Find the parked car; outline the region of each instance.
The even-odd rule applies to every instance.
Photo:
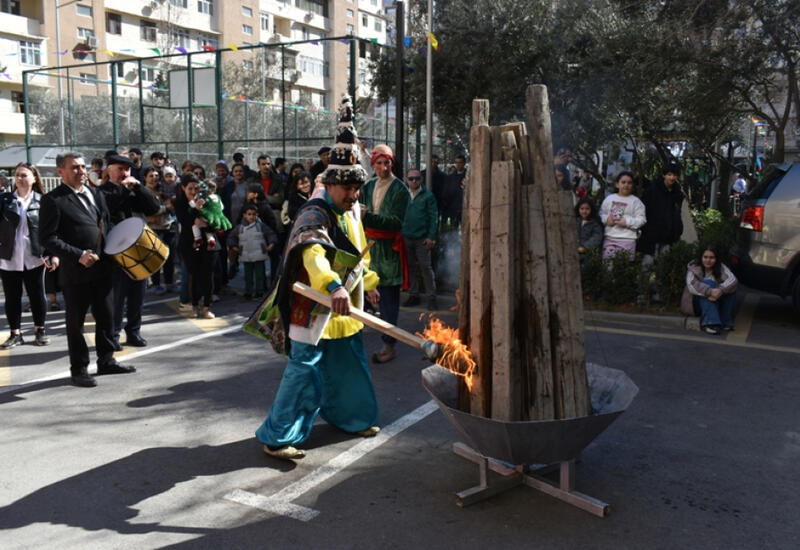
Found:
[[[731,263],[735,273],[743,283],[752,288],[791,298],[794,309],[800,314],[800,164],[771,165],[760,181],[749,191],[744,199],[736,241],[732,251]]]

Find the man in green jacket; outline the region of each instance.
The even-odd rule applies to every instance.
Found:
[[[419,276],[421,272],[425,292],[428,297],[428,310],[433,311],[437,309],[436,291],[434,274],[431,264],[431,252],[436,242],[438,219],[438,210],[434,194],[422,185],[422,176],[419,170],[411,169],[407,174],[407,182],[410,194],[410,201],[406,212],[402,230],[409,263],[410,295],[404,306],[408,307],[420,304],[419,287]]]
[[[382,319],[396,326],[399,314],[400,289],[408,289],[408,267],[404,242],[401,230],[410,198],[409,191],[405,184],[392,174],[393,152],[388,145],[377,145],[371,155],[371,163],[375,170],[377,176],[366,183],[362,189],[360,197],[362,220],[367,238],[376,242],[371,249],[371,268],[380,276],[380,312]],[[386,363],[395,357],[394,346],[397,340],[383,334],[384,347],[372,355],[372,361],[376,363]]]

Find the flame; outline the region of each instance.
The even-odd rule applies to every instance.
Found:
[[[471,391],[476,365],[469,349],[459,338],[458,329],[454,329],[447,326],[439,319],[431,314],[428,325],[422,332],[416,334],[421,338],[435,342],[441,346],[442,353],[436,363],[463,378],[468,390]]]

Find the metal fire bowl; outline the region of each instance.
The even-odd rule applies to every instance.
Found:
[[[461,435],[467,444],[484,456],[494,458],[515,465],[550,464],[574,459],[628,407],[638,392],[638,388],[623,371],[588,363],[586,367],[592,403],[593,414],[585,417],[553,420],[531,421],[501,421],[473,415],[457,409],[457,375],[437,365],[422,370],[423,385],[437,403],[444,415]]]

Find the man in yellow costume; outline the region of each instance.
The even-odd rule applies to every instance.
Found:
[[[331,151],[329,166],[322,175],[325,191],[321,196],[310,200],[301,207],[289,238],[283,260],[275,301],[281,313],[282,327],[288,327],[287,345],[289,360],[268,416],[255,434],[268,455],[284,459],[302,458],[305,453],[296,447],[308,438],[317,415],[346,432],[368,437],[378,434],[378,408],[362,338],[362,323],[348,316],[351,306],[361,308],[365,295],[375,306],[379,299],[377,274],[369,269],[369,257],[364,229],[352,207],[357,204],[361,186],[366,180],[366,173],[358,163],[351,100],[346,96],[341,103],[336,145]],[[332,308],[328,309],[290,290],[296,280],[331,295]]]

